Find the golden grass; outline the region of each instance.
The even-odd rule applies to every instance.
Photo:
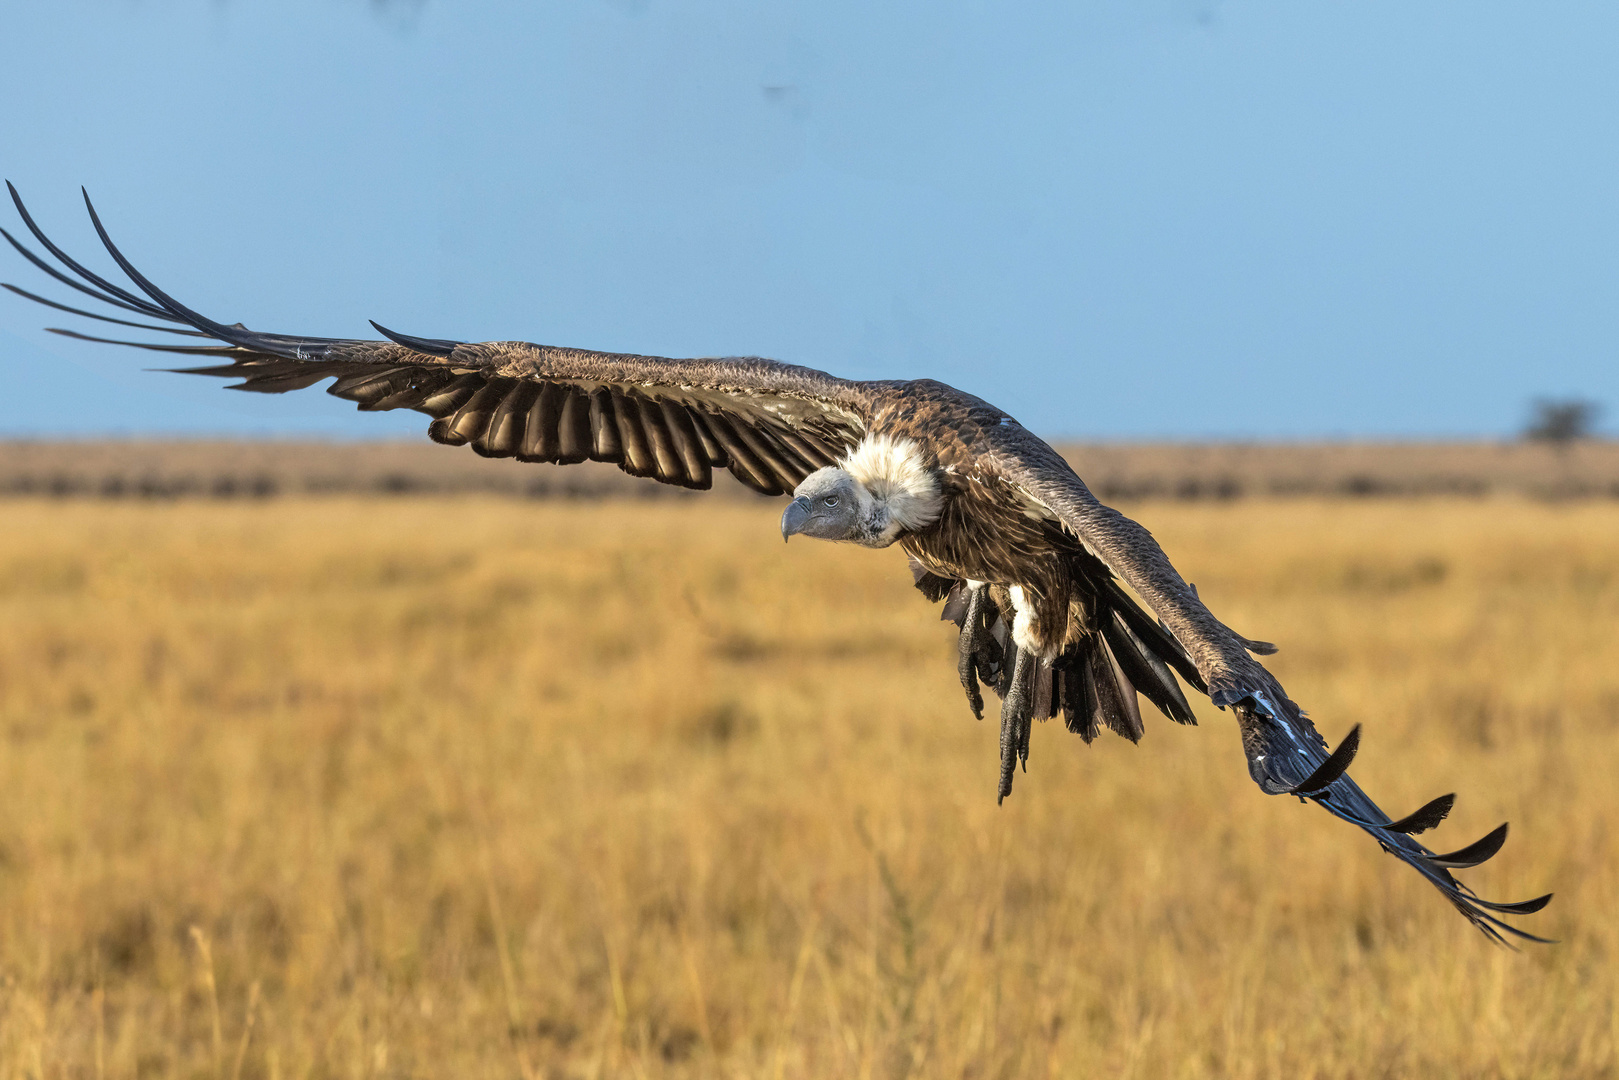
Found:
[[[1136,507],[1212,605],[1243,633],[1280,642],[1275,670],[1334,742],[1357,720],[1367,726],[1357,777],[1394,813],[1453,788],[1462,799],[1435,844],[1459,847],[1509,817],[1516,832],[1497,861],[1463,876],[1491,898],[1560,894],[1529,926],[1563,941],[1516,954],[1490,947],[1427,886],[1348,825],[1252,787],[1228,716],[1203,707],[1199,729],[1155,722],[1139,748],[1110,737],[1088,748],[1053,723],[1035,732],[1030,771],[997,809],[995,721],[972,722],[955,683],[951,631],[910,587],[902,556],[775,539],[777,505],[328,500],[177,505],[11,501],[0,510],[0,1077],[1615,1077],[1618,1073],[1619,505],[1498,502],[1250,502]]]

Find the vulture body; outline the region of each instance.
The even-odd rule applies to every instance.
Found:
[[[1334,752],[1255,656],[1275,649],[1232,632],[1206,608],[1145,528],[1099,502],[1058,454],[996,406],[935,381],[848,381],[811,369],[756,358],[683,360],[574,350],[513,341],[473,343],[411,337],[376,327],[384,340],[346,340],[259,333],[210,320],[177,302],[142,276],[112,243],[86,196],[86,209],[107,250],[136,288],[117,286],[74,261],[41,231],[11,188],[20,219],[56,264],[0,230],[37,269],[118,313],[85,311],[6,284],[19,296],[83,317],[193,339],[195,344],[114,340],[58,329],[67,336],[207,358],[187,372],[240,379],[233,389],[279,394],[334,379],[327,391],[370,411],[406,408],[426,413],[432,439],[490,456],[538,462],[610,461],[632,475],[704,490],[722,468],[762,495],[793,494],[781,532],[907,550],[917,587],[960,628],[958,673],[973,713],[982,716],[984,686],[1002,697],[998,797],[1009,795],[1018,762],[1026,765],[1032,721],[1060,715],[1087,743],[1105,728],[1135,741],[1143,732],[1138,693],[1179,724],[1196,722],[1176,677],[1235,715],[1251,776],[1266,793],[1298,795],[1367,831],[1389,852],[1415,868],[1489,938],[1542,940],[1499,919],[1539,911],[1550,896],[1508,905],[1483,900],[1449,872],[1491,858],[1505,841],[1506,825],[1461,850],[1438,855],[1412,838],[1443,820],[1454,798],[1445,795],[1398,822],[1382,812],[1345,773],[1359,741],[1357,727]]]

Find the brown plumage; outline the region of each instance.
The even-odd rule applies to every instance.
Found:
[[[240,379],[233,389],[279,394],[333,379],[327,391],[370,411],[410,408],[430,416],[429,436],[489,456],[543,462],[611,461],[630,474],[704,490],[720,468],[763,495],[782,495],[827,479],[850,484],[876,525],[825,537],[906,548],[918,586],[961,629],[958,673],[975,715],[982,715],[982,686],[1002,695],[1000,796],[1010,793],[1015,766],[1027,763],[1032,722],[1058,715],[1088,743],[1106,728],[1134,741],[1144,733],[1138,694],[1180,724],[1196,722],[1175,676],[1235,715],[1252,776],[1265,792],[1299,794],[1366,830],[1388,851],[1415,867],[1488,937],[1532,937],[1495,917],[1538,911],[1550,896],[1517,904],[1484,902],[1448,872],[1494,855],[1506,827],[1461,850],[1438,856],[1409,837],[1437,824],[1451,808],[1447,796],[1396,822],[1381,812],[1344,773],[1358,743],[1358,729],[1331,755],[1317,731],[1253,654],[1274,649],[1236,634],[1206,608],[1144,527],[1099,503],[1059,455],[1004,412],[973,396],[932,380],[859,382],[759,358],[681,360],[560,348],[513,341],[470,343],[411,337],[376,327],[385,340],[330,339],[259,333],[215,322],[183,306],[145,279],[115,247],[85,198],[95,228],[136,290],[107,281],[74,261],[39,230],[12,188],[12,198],[26,226],[59,267],[0,230],[17,251],[52,278],[120,312],[120,316],[83,310],[6,284],[16,294],[78,316],[196,339],[196,344],[119,341],[59,329],[67,336],[206,358],[210,363],[182,371]],[[809,497],[799,494],[794,528],[784,515],[783,535],[800,530]]]

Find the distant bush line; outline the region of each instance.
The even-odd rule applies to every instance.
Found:
[[[331,443],[256,441],[15,441],[0,441],[0,496],[132,499],[251,499],[316,495],[417,496],[480,495],[535,499],[686,498],[698,494],[629,477],[610,465],[544,466],[481,458],[467,450],[410,442]],[[1301,497],[1402,497],[1515,495],[1547,499],[1619,498],[1619,442],[1590,440],[1567,445],[1531,442],[1207,444],[1065,444],[1060,447],[1093,491],[1104,500],[1218,500]],[[716,477],[717,493],[733,499],[757,498],[723,474]]]

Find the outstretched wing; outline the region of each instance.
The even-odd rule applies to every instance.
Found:
[[[1364,829],[1387,851],[1413,867],[1442,892],[1459,911],[1492,940],[1506,945],[1503,932],[1526,940],[1546,941],[1502,922],[1498,914],[1523,915],[1541,910],[1551,899],[1550,894],[1517,904],[1484,901],[1449,872],[1485,862],[1501,848],[1508,832],[1505,823],[1471,846],[1438,855],[1411,837],[1436,826],[1450,812],[1455,796],[1446,794],[1397,822],[1383,812],[1346,773],[1359,745],[1358,725],[1332,753],[1311,722],[1252,654],[1261,643],[1247,641],[1218,620],[1181,577],[1150,533],[1137,523],[1099,502],[1056,451],[1014,424],[993,428],[988,465],[1016,488],[1033,508],[1057,521],[1134,590],[1185,651],[1197,678],[1188,680],[1221,708],[1231,707],[1236,715],[1252,779],[1267,793],[1297,795]]]
[[[279,394],[334,379],[327,392],[356,402],[362,411],[410,408],[434,417],[427,433],[441,443],[472,446],[480,455],[565,464],[589,460],[615,463],[627,473],[689,488],[708,489],[714,468],[724,468],[757,492],[770,495],[792,491],[811,471],[834,463],[859,442],[867,423],[866,398],[859,385],[818,371],[758,358],[684,360],[559,348],[520,342],[471,343],[410,337],[373,324],[386,340],[351,340],[258,333],[211,320],[177,302],[142,276],[111,241],[86,194],[85,205],[104,246],[138,291],[122,288],[82,266],[46,237],[8,182],[14,204],[26,227],[59,265],[53,265],[1,228],[0,234],[45,274],[114,310],[143,317],[141,321],[75,308],[6,283],[7,290],[55,309],[100,321],[208,341],[206,345],[118,340],[53,328],[63,336],[225,361],[180,371],[242,379],[229,388]]]

